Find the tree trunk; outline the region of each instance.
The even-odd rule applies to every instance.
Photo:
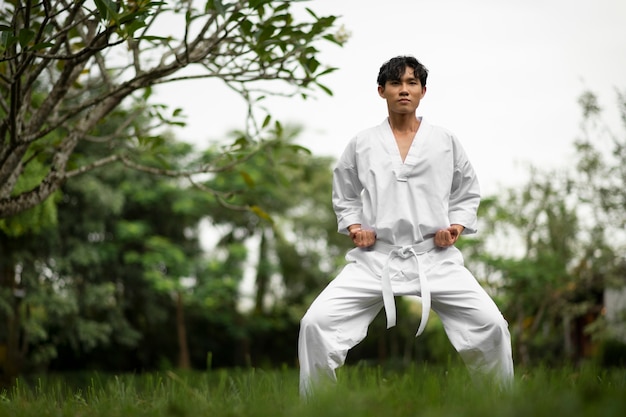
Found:
[[[265,297],[267,293],[269,284],[269,271],[268,248],[268,244],[266,234],[263,229],[261,232],[261,238],[259,250],[259,257],[256,278],[256,288],[254,312],[261,315],[264,311],[264,305]]]
[[[5,323],[7,328],[4,363],[0,362],[2,373],[2,378],[0,381],[0,385],[11,384],[20,373],[22,360],[20,353],[20,331],[21,325],[19,308],[21,300],[20,294],[16,292],[15,271],[15,266],[11,264],[4,264],[0,270],[0,287],[8,289],[6,292],[10,298],[8,301],[11,306],[11,312],[6,315]]]
[[[184,311],[183,297],[181,291],[176,291],[176,323],[178,340],[179,352],[178,367],[181,369],[190,369],[191,367],[190,356],[187,338],[186,325]]]

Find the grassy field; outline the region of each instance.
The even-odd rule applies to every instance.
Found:
[[[514,389],[502,393],[489,384],[473,384],[464,369],[417,365],[401,371],[362,367],[343,367],[339,373],[339,383],[306,402],[300,400],[297,391],[297,372],[292,369],[266,371],[260,370],[221,370],[206,372],[167,372],[143,375],[105,375],[101,374],[52,376],[17,381],[15,385],[0,392],[0,416],[22,417],[75,416],[93,417],[186,416],[237,417],[254,416],[343,417],[374,416],[378,417],[413,416],[453,417],[472,416],[569,417],[582,416],[599,417],[626,417],[626,369],[603,370],[591,368],[577,369],[550,369],[518,370]]]

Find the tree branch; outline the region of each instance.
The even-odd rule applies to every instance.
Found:
[[[209,193],[215,196],[218,202],[224,207],[232,210],[239,211],[249,211],[251,207],[247,206],[235,205],[227,202],[225,199],[233,195],[233,193],[226,193],[207,187],[200,183],[195,182],[191,177],[187,177],[191,184],[195,187],[201,190]]]

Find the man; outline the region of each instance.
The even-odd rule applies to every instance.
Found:
[[[492,375],[504,385],[511,383],[513,375],[510,336],[507,323],[493,301],[465,267],[462,254],[454,245],[460,234],[476,233],[476,214],[480,200],[479,184],[471,164],[456,136],[416,116],[416,111],[426,92],[427,69],[412,56],[399,56],[383,64],[378,75],[378,93],[387,103],[388,116],[381,125],[363,131],[350,141],[334,169],[332,204],[337,216],[339,232],[349,235],[356,247],[346,254],[347,265],[316,299],[302,319],[299,338],[300,394],[306,397],[321,379],[336,380],[335,369],[343,364],[348,351],[366,337],[369,325],[384,305],[388,329],[396,324],[395,295],[419,295],[422,299],[422,319],[417,335],[423,331],[431,307],[438,315],[451,342],[473,374]]]

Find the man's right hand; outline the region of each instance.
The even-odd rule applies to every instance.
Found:
[[[437,247],[445,248],[454,245],[463,231],[464,230],[464,226],[458,224],[454,224],[449,227],[445,229],[438,230],[434,237],[434,241]]]

